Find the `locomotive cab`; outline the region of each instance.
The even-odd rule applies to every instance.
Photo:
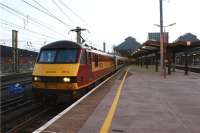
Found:
[[[32,84],[33,88],[40,89],[64,90],[77,89],[77,83],[79,80],[79,78],[77,78],[77,74],[80,66],[79,59],[81,51],[81,46],[73,42],[67,41],[58,41],[60,42],[55,42],[47,45],[41,48],[38,58],[33,71],[33,80]]]
[[[33,87],[36,95],[42,96],[53,99],[52,97],[56,97],[66,100],[67,95],[72,94],[85,92],[86,90],[94,85],[99,81],[111,73],[115,71],[116,67],[114,57],[115,56],[92,49],[85,48],[85,47],[73,42],[69,41],[58,41],[49,44],[41,48],[40,52],[33,71],[32,87]]]

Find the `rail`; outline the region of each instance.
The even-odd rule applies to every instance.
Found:
[[[22,104],[20,103],[21,102],[20,97],[18,98],[16,98],[16,102],[17,101],[19,101],[19,104],[20,105],[15,107],[9,108],[9,112],[8,110],[6,110],[2,113],[8,114],[11,112],[16,111],[18,114],[15,115],[15,117],[11,117],[5,121],[3,121],[3,123],[7,122],[12,124],[12,122],[19,118],[19,119],[23,119],[23,117],[28,116],[32,111],[32,115],[30,115],[27,117],[21,122],[20,123],[9,126],[9,128],[4,127],[4,132],[8,133],[17,132],[23,132],[25,131],[27,127],[30,131],[30,128],[33,128],[34,131],[36,128],[38,128],[38,123],[44,124],[45,123],[50,119],[56,115],[60,112],[67,108],[76,101],[74,101],[71,103],[67,105],[60,106],[56,104],[52,106],[51,103],[45,102],[36,108],[32,109],[29,107],[29,109],[27,109],[28,107],[25,107],[32,104],[32,106],[34,102],[30,102],[29,104],[28,100]],[[4,103],[2,107],[2,108],[11,105],[16,105],[12,103],[15,99],[10,99],[7,103]],[[113,74],[114,73],[111,73],[106,76],[108,77],[104,77],[96,84],[94,85],[98,85]],[[21,111],[19,110],[24,110],[20,108],[25,108],[26,111]],[[34,123],[37,123],[37,127],[36,126],[34,129]],[[44,122],[39,122],[41,121],[45,121],[42,119],[48,119]],[[85,92],[84,95],[89,93]],[[88,89],[89,92],[92,89]],[[54,110],[52,112],[52,109],[56,109]],[[79,97],[79,98],[83,96],[83,95]],[[78,100],[77,98],[76,100]]]
[[[32,72],[27,72],[29,73],[13,73],[6,75],[1,76],[1,82],[4,82],[16,79],[17,78],[31,77],[32,76]]]
[[[32,82],[32,78],[30,77],[26,77],[28,78],[21,78],[9,81],[1,83],[1,84],[0,88],[1,86],[1,90],[5,90],[7,88],[11,85],[17,83],[19,83],[23,85],[31,84]]]

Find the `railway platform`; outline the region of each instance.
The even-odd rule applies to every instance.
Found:
[[[96,90],[94,94],[90,95],[82,101],[76,106],[64,113],[61,113],[53,119],[58,119],[54,122],[49,122],[34,132],[35,133],[39,132],[46,133],[72,133],[76,132],[83,133],[123,133],[199,133],[200,131],[200,74],[190,72],[188,76],[185,76],[183,71],[177,71],[173,73],[165,79],[162,78],[158,72],[154,72],[154,69],[146,69],[135,66],[131,66],[122,73],[117,75],[117,78],[111,81],[110,84]],[[104,92],[103,96],[97,95]],[[99,97],[99,99],[95,98]]]

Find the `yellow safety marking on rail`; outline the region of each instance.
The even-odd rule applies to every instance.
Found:
[[[128,70],[127,70],[123,78],[123,79],[120,84],[117,90],[117,92],[115,96],[114,100],[110,109],[108,113],[106,118],[105,119],[100,131],[100,133],[108,133],[109,131],[110,126],[115,112],[119,99],[121,92],[123,86],[125,81],[126,75],[127,77]]]

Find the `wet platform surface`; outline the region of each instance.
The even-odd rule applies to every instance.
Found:
[[[183,71],[178,71],[169,76],[165,79],[161,76],[159,72],[157,73],[150,69],[141,68],[134,66],[130,66],[124,84],[122,88],[117,106],[113,113],[114,115],[112,120],[111,118],[111,124],[108,128],[108,132],[113,133],[179,133],[199,133],[200,131],[200,74],[193,73],[189,73],[189,75],[185,76]],[[116,83],[105,96],[84,123],[82,124],[80,129],[78,129],[79,133],[95,133],[102,132],[102,125],[107,124],[104,120],[108,117],[108,113],[112,105],[114,99],[116,95],[117,89],[119,85],[123,78],[118,78]],[[63,128],[62,132],[67,131],[69,125],[65,125],[63,120],[63,126],[58,128]],[[48,127],[48,131],[51,131],[58,132],[50,129],[55,129],[54,124]],[[76,112],[81,114],[83,112]]]

